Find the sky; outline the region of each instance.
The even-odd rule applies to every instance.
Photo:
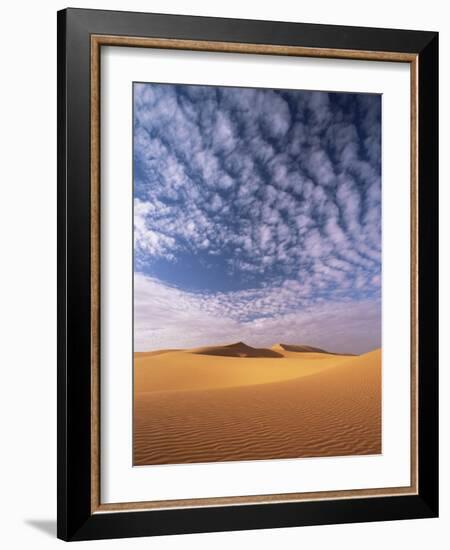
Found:
[[[135,83],[133,87],[134,257],[134,343],[136,351],[221,344],[243,341],[252,346],[270,346],[277,342],[312,345],[338,352],[362,353],[381,346],[381,95],[166,84]]]

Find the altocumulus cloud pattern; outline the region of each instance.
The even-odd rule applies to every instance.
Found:
[[[134,112],[134,294],[135,350],[142,350],[215,344],[243,340],[252,345],[267,346],[279,341],[315,345],[338,351],[360,353],[381,346],[381,95],[136,83],[133,90]]]

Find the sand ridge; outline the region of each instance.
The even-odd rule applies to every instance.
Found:
[[[187,352],[201,355],[224,356],[246,358],[252,357],[257,358],[282,358],[283,354],[273,350],[274,349],[260,348],[254,348],[242,342],[235,343],[221,346],[211,346],[191,349]]]
[[[279,343],[274,345],[270,348],[279,352],[287,351],[305,353],[313,352],[314,353],[329,353],[322,349],[310,346],[302,345],[294,345]]]
[[[376,454],[381,452],[381,349],[361,356],[345,356],[313,351],[303,352],[280,349],[281,357],[238,356],[201,353],[205,348],[190,350],[165,351],[158,354],[136,353],[134,379],[134,465],[265,459],[362,454]],[[236,352],[249,351],[239,343],[215,348],[225,348]]]

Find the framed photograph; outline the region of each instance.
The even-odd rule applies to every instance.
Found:
[[[58,12],[58,304],[58,537],[77,540],[433,517],[438,515],[438,308],[437,304],[438,94],[438,35],[434,32],[349,27],[74,9]]]

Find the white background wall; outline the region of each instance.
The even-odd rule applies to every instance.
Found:
[[[10,2],[2,6],[0,85],[0,257],[2,261],[0,269],[0,423],[0,541],[4,548],[52,548],[63,543],[55,539],[56,495],[56,10],[66,7],[64,2],[48,0],[44,2]],[[154,549],[191,549],[262,547],[296,548],[300,546],[317,548],[374,549],[400,546],[414,549],[447,547],[450,531],[450,459],[449,354],[446,336],[449,331],[449,286],[450,274],[449,251],[450,217],[444,208],[450,204],[448,151],[450,147],[449,131],[450,63],[450,21],[443,1],[438,0],[399,2],[384,0],[369,3],[358,0],[321,0],[314,2],[228,0],[222,3],[205,0],[101,1],[79,1],[75,7],[112,9],[352,25],[420,29],[440,31],[441,157],[441,421],[441,519],[430,520],[299,528],[263,531],[179,536],[84,543],[82,547],[142,548],[151,544]]]

